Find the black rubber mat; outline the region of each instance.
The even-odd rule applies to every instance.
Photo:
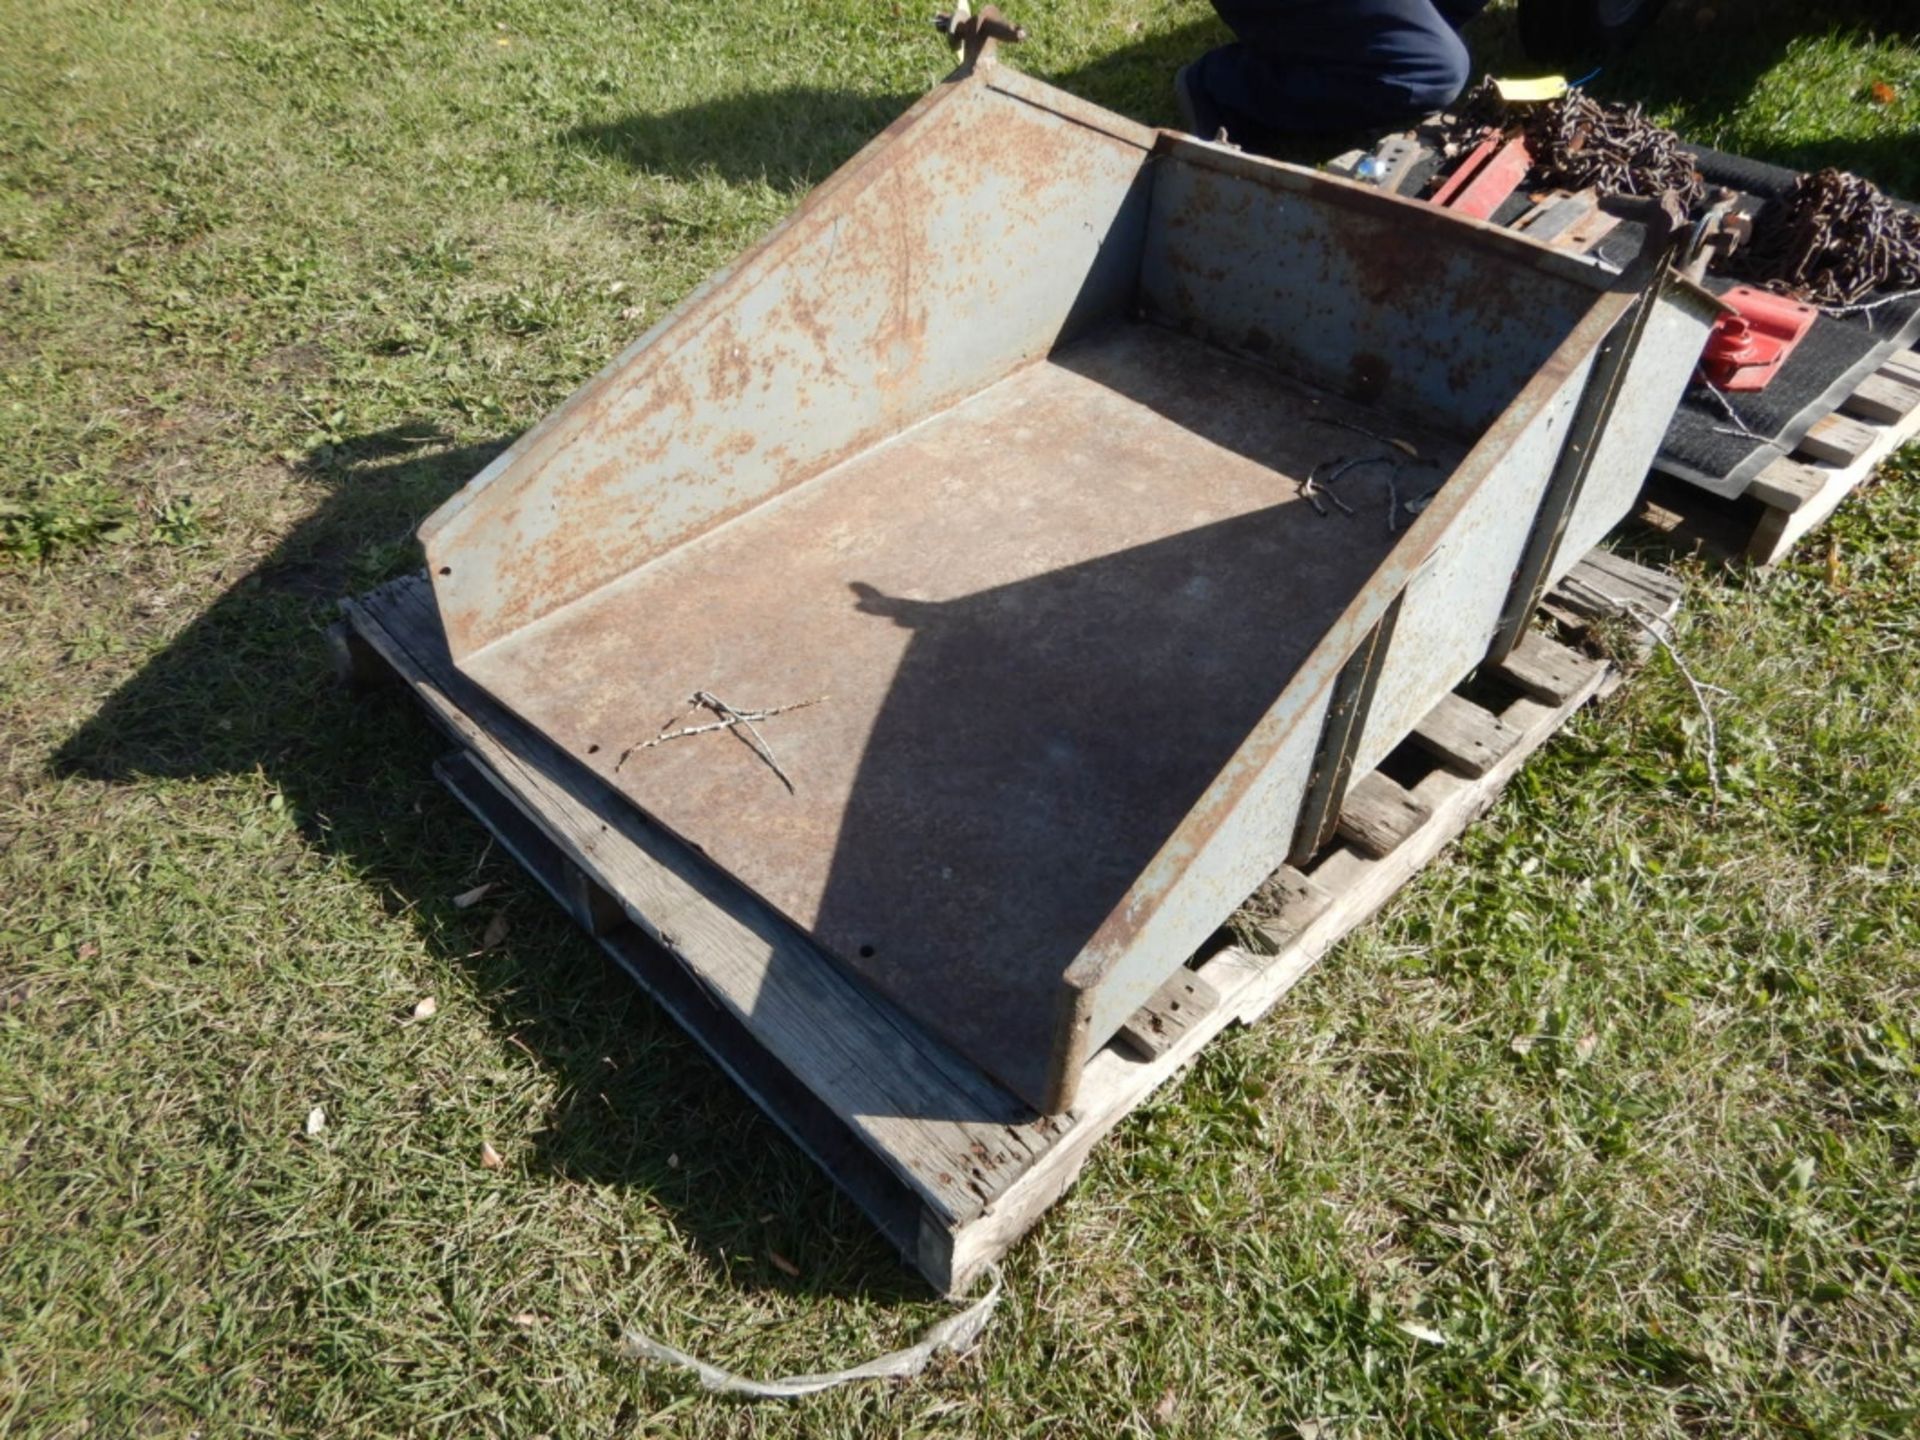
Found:
[[[1712,184],[1734,188],[1749,196],[1762,199],[1778,198],[1791,186],[1799,172],[1703,147],[1687,147],[1701,175]]]
[[[1664,438],[1656,467],[1728,498],[1744,493],[1751,479],[1775,459],[1791,451],[1813,425],[1833,410],[1893,353],[1909,346],[1920,332],[1920,297],[1887,303],[1872,311],[1821,316],[1764,391],[1723,396],[1697,384],[1688,391]],[[1794,181],[1797,172],[1710,150],[1692,151],[1703,177],[1762,201],[1780,195]],[[1735,282],[1709,278],[1708,289],[1721,294]]]

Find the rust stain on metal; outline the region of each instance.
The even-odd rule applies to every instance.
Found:
[[[711,355],[706,372],[707,388],[706,399],[710,402],[722,402],[736,397],[747,389],[753,377],[753,368],[749,360],[747,348],[732,321],[722,321],[714,326],[706,341]]]
[[[696,403],[692,388],[679,366],[679,356],[669,353],[658,365],[634,378],[633,388],[642,398],[621,416],[613,432],[616,436],[645,430],[670,411],[691,413]]]
[[[818,358],[823,376],[831,377],[839,373],[834,355],[835,345],[830,328],[819,315],[819,303],[813,295],[804,290],[796,290],[787,303],[784,314],[793,328],[806,337]]]

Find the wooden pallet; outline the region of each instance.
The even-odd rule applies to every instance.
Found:
[[[1831,413],[1814,424],[1792,453],[1776,460],[1754,477],[1743,495],[1729,501],[1657,470],[1647,492],[1642,518],[1655,527],[1728,558],[1744,557],[1761,566],[1776,563],[1874,472],[1879,463],[1920,433],[1920,351],[1904,350],[1889,358]]]
[[[1495,799],[1509,778],[1581,705],[1619,680],[1618,669],[1533,632],[1473,695],[1448,695],[1381,769],[1352,786],[1337,839],[1305,869],[1282,868],[1265,889],[1264,944],[1227,944],[1190,962],[1087,1067],[1076,1107],[1063,1116],[1038,1117],[831,962],[799,932],[634,811],[594,777],[476,689],[451,665],[426,579],[412,576],[342,606],[345,618],[331,636],[346,673],[357,681],[398,680],[458,744],[436,773],[502,844],[860,1207],[938,1291],[956,1293],[1016,1242],[1072,1182],[1095,1144],[1227,1025],[1255,1021],[1339,940],[1369,918]],[[1678,582],[1596,551],[1549,598],[1546,614],[1578,619],[1625,600],[1643,617],[1672,613]]]

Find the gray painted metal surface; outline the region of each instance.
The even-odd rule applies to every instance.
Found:
[[[1634,298],[1600,269],[1422,205],[1140,127],[986,64],[947,81],[832,179],[777,233],[636,345],[430,519],[422,532],[448,642],[462,670],[1036,1108],[1068,1107],[1083,1063],[1286,855],[1322,743],[1334,679],[1391,606],[1399,609],[1368,703],[1342,727],[1342,763],[1363,774],[1487,651],[1596,349]],[[1630,366],[1618,410],[1647,434],[1604,445],[1567,519],[1569,557],[1620,515],[1686,378],[1668,359]],[[716,719],[688,705],[696,691],[767,715],[757,741],[726,727],[649,745],[663,731]],[[1706,320],[1664,300],[1649,329],[1679,348]],[[1364,461],[1319,495],[1303,484],[1341,460]]]

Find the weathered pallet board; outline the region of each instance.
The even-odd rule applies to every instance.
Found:
[[[354,678],[398,680],[460,747],[436,772],[502,844],[856,1203],[936,1289],[956,1293],[1011,1246],[1070,1185],[1095,1144],[1228,1025],[1257,1019],[1341,938],[1367,919],[1491,803],[1514,772],[1579,706],[1617,680],[1618,671],[1543,640],[1529,641],[1530,677],[1552,675],[1556,699],[1541,699],[1512,683],[1516,698],[1491,706],[1455,694],[1434,711],[1405,755],[1430,754],[1422,775],[1398,787],[1419,823],[1368,835],[1369,848],[1340,840],[1314,860],[1311,874],[1285,868],[1266,886],[1265,954],[1232,945],[1194,961],[1089,1063],[1078,1103],[1065,1116],[1038,1117],[842,971],[785,922],[664,834],[453,669],[424,580],[416,576],[347,603],[334,651]],[[1597,595],[1629,600],[1642,615],[1669,614],[1679,600],[1676,581],[1596,553],[1550,598],[1549,615],[1593,614]]]
[[[1728,558],[1743,557],[1761,566],[1775,564],[1835,510],[1890,454],[1920,434],[1920,351],[1908,350],[1894,354],[1825,417],[1814,424],[1792,453],[1776,460],[1753,478],[1743,496],[1729,502],[1657,469],[1641,517],[1656,527]]]

